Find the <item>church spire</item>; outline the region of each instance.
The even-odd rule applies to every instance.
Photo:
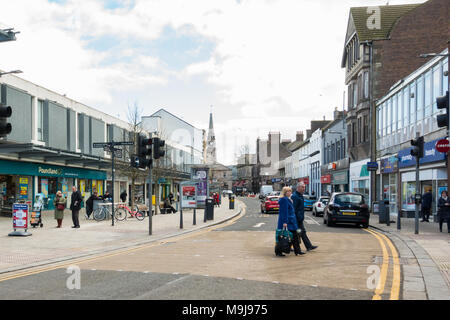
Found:
[[[206,153],[206,163],[209,164],[213,164],[217,162],[216,155],[216,147],[214,130],[213,123],[213,118],[212,107],[211,105],[210,113],[209,128],[207,140]]]

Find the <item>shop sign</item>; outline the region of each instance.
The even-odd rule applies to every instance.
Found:
[[[435,140],[431,141],[424,144],[424,157],[420,159],[420,164],[433,163],[433,162],[444,161],[446,154],[436,151],[436,144],[440,139]],[[402,150],[398,152],[399,163],[397,167],[402,168],[416,165],[416,158],[410,154],[412,147],[410,147]]]
[[[333,162],[329,164],[328,167],[329,170],[336,170],[337,165],[336,162]]]
[[[343,171],[339,172],[333,173],[333,180],[332,178],[333,185],[343,185],[348,184],[348,171]]]
[[[309,185],[309,177],[302,177],[304,178],[300,178],[299,177],[298,182],[303,182],[305,185]]]
[[[28,205],[26,204],[20,204],[16,203],[14,204],[13,205],[12,211],[13,217],[13,229],[28,229]]]
[[[325,176],[321,176],[321,183],[324,184],[330,184],[331,182],[331,175],[323,175]]]
[[[28,197],[28,178],[19,178],[19,198],[22,199],[27,199]]]
[[[383,174],[397,172],[398,168],[398,158],[396,157],[389,157],[391,158],[387,158],[383,159],[380,161],[381,165],[380,167],[381,173],[385,173]]]
[[[366,166],[368,171],[377,171],[378,169],[378,163],[376,162],[368,162]]]

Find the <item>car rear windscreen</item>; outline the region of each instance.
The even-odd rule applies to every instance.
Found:
[[[364,197],[360,195],[348,194],[344,194],[342,195],[337,195],[334,200],[336,204],[356,204],[361,205],[359,204],[364,204]]]

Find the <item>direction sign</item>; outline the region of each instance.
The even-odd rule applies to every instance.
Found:
[[[378,167],[378,162],[368,162],[367,165],[367,170],[370,171],[377,171]]]
[[[93,143],[93,148],[104,148],[106,145],[106,147],[109,146],[109,143]]]
[[[437,151],[442,153],[446,153],[450,151],[450,142],[446,139],[442,139],[436,142],[436,147],[435,147]]]
[[[133,145],[136,143],[132,142],[114,142],[114,145]]]

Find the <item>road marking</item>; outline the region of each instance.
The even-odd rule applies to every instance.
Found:
[[[309,224],[315,224],[320,225],[320,223],[318,222],[313,218],[309,216],[305,216],[309,219],[311,220],[307,220],[305,221]],[[312,220],[311,221],[311,222],[308,221]]]
[[[254,224],[253,228],[258,228],[265,224],[266,223],[259,223],[255,225]]]
[[[398,300],[399,298],[400,286],[401,279],[400,274],[400,267],[399,256],[397,251],[395,247],[389,238],[383,234],[379,233],[381,237],[383,237],[388,244],[390,248],[393,258],[393,281],[391,291],[390,300]]]
[[[381,270],[380,277],[377,287],[375,291],[375,295],[373,296],[372,300],[382,300],[381,295],[383,294],[386,281],[387,277],[389,262],[389,257],[387,249],[381,237],[376,233],[371,230],[366,229],[362,229],[365,231],[371,234],[376,237],[379,242],[383,252],[383,261]]]

